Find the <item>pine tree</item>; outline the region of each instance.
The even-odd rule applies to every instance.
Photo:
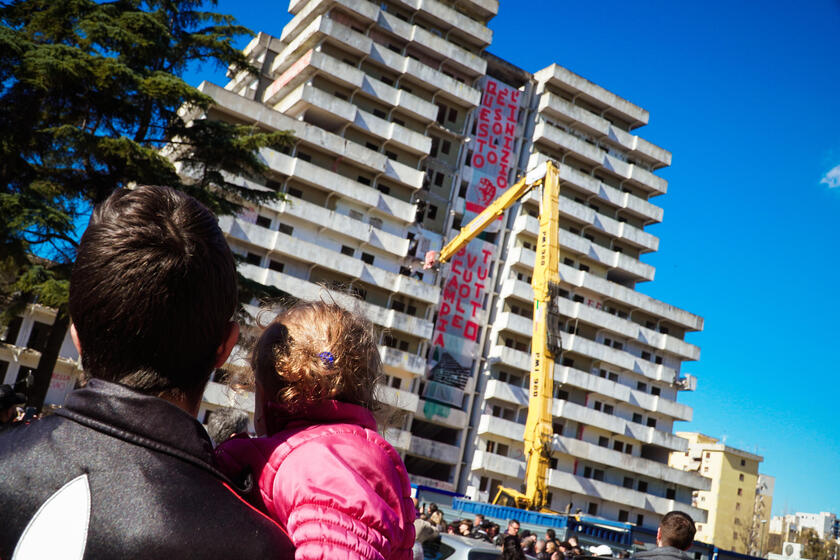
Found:
[[[218,214],[235,213],[243,203],[267,202],[279,196],[275,191],[245,188],[228,182],[221,170],[257,178],[266,170],[256,151],[262,147],[280,148],[293,142],[290,132],[269,133],[250,127],[203,118],[213,101],[180,78],[190,64],[211,63],[237,71],[255,71],[233,43],[235,37],[250,33],[230,16],[205,11],[203,0],[19,0],[0,4],[0,258],[0,305],[6,322],[31,301],[58,308],[58,316],[37,371],[30,401],[41,406],[69,321],[66,311],[69,272],[80,232],[90,209],[114,191],[134,183],[172,186],[193,195]]]

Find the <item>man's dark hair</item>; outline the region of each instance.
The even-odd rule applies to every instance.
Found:
[[[207,424],[207,430],[209,435],[216,444],[220,444],[228,440],[233,435],[247,431],[249,418],[247,413],[239,409],[231,407],[224,407],[211,412]]]
[[[211,373],[218,347],[223,343],[237,300],[236,275],[233,257],[213,214],[194,198],[169,188],[145,186],[133,190],[119,189],[94,210],[88,227],[81,239],[70,283],[69,308],[82,348],[82,360],[86,375],[119,383],[146,394],[198,397]]]
[[[662,519],[660,523],[661,546],[671,546],[683,550],[687,550],[692,544],[696,531],[695,525],[691,517],[685,513],[680,511],[673,511],[666,514]]]

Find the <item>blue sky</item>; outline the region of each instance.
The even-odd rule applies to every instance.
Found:
[[[651,296],[705,317],[705,330],[687,338],[702,349],[700,362],[684,364],[683,371],[698,376],[698,390],[679,397],[694,409],[694,420],[675,427],[726,438],[726,443],[764,456],[762,472],[777,477],[773,513],[840,511],[840,449],[833,420],[840,401],[840,326],[837,230],[840,214],[840,0],[781,1],[631,2],[515,2],[507,0],[489,26],[495,31],[491,52],[532,72],[556,62],[650,111],[650,124],[637,131],[642,137],[673,152],[672,166],[658,173],[669,181],[669,194],[651,200],[665,209],[664,222],[647,230],[660,238],[660,251],[642,259],[657,268],[655,281],[638,287]],[[284,2],[222,0],[217,11],[231,13],[252,30],[278,34],[289,18]],[[186,77],[195,85],[204,77],[224,84],[222,73],[207,67]]]

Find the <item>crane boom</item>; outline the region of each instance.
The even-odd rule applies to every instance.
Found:
[[[505,502],[520,508],[548,512],[547,482],[552,434],[553,373],[555,360],[561,352],[559,337],[555,331],[554,299],[557,295],[559,278],[559,181],[555,165],[549,161],[545,166],[534,170],[508,189],[461,229],[460,233],[441,250],[437,260],[442,263],[447,261],[519,199],[536,187],[542,185],[537,252],[531,283],[534,293],[532,342],[528,413],[523,440],[526,458],[525,493],[501,487],[493,503]]]

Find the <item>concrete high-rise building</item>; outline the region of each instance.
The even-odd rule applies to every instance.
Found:
[[[291,20],[277,36],[261,33],[245,49],[260,75],[237,74],[223,87],[205,82],[199,88],[217,103],[205,116],[295,133],[297,143],[287,151],[261,151],[271,171],[253,186],[285,192],[288,200],[220,220],[233,250],[244,258],[243,275],[297,297],[314,298],[327,293],[364,313],[381,331],[381,351],[386,377],[380,387],[383,400],[405,413],[405,420],[386,434],[403,456],[413,482],[488,500],[498,484],[519,487],[524,471],[522,439],[527,406],[532,296],[529,284],[535,255],[539,198],[528,196],[441,270],[424,270],[421,261],[527,170],[550,158],[559,164],[561,181],[561,257],[563,352],[555,370],[555,439],[548,483],[554,509],[579,508],[582,512],[655,528],[663,513],[681,508],[703,523],[706,511],[691,505],[693,491],[710,489],[708,478],[667,466],[669,452],[685,452],[688,442],[672,434],[673,422],[691,420],[691,409],[677,402],[678,391],[694,388],[695,378],[682,372],[682,362],[699,359],[699,348],[684,341],[686,333],[702,330],[702,318],[635,291],[636,283],[653,280],[654,269],[640,258],[658,248],[658,239],[644,229],[662,220],[662,210],[650,201],[666,191],[666,181],[653,172],[670,164],[671,155],[632,132],[649,121],[645,110],[556,64],[532,74],[485,51],[493,36],[486,23],[499,11],[496,0],[350,2],[346,0],[291,0]],[[222,385],[210,384],[205,411],[224,403]]]
[[[47,342],[56,314],[55,309],[36,304],[30,304],[4,327],[0,328],[0,384],[14,384],[25,379],[28,374],[35,374],[42,351],[46,349]],[[45,399],[46,404],[62,404],[67,395],[75,386],[82,370],[78,353],[73,344],[68,331],[64,339]]]
[[[683,453],[672,453],[669,462],[671,466],[687,471],[697,472],[711,480],[711,488],[707,491],[696,491],[694,501],[698,507],[708,510],[707,522],[697,524],[697,540],[715,545],[721,548],[747,554],[762,555],[765,551],[770,521],[774,483],[774,478],[757,472],[763,457],[725,445],[716,439],[699,433],[677,432],[678,436],[689,440],[689,449]]]

